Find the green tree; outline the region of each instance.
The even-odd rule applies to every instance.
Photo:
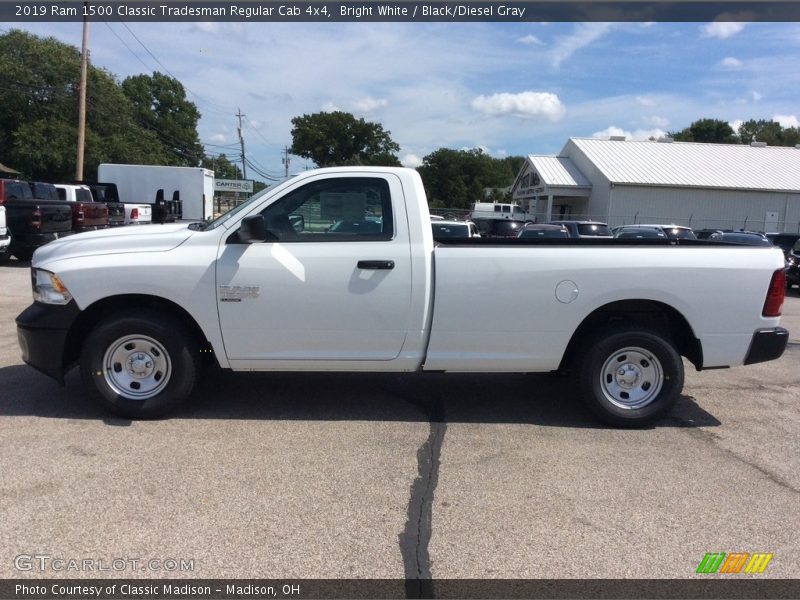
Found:
[[[397,166],[401,165],[396,155],[400,146],[392,140],[389,131],[385,131],[380,124],[366,121],[362,118],[357,119],[352,114],[340,111],[322,112],[292,118],[292,145],[290,153],[313,160],[319,167],[350,165]]]
[[[503,188],[511,185],[525,159],[521,157],[508,157],[504,159],[495,159],[479,149],[459,150],[441,148],[423,158],[423,163],[418,169],[426,188],[430,202],[444,207],[457,208],[470,208],[475,201],[484,201],[484,190],[488,188]],[[493,199],[504,195],[499,192],[493,192]]]
[[[239,180],[243,179],[243,175],[239,166],[231,162],[224,153],[214,157],[205,156],[202,162],[202,167],[215,171],[215,177],[222,179],[228,179]]]
[[[723,143],[727,144],[736,143],[740,141],[736,134],[728,122],[716,119],[704,118],[693,122],[689,127],[677,132],[668,134],[677,141],[684,141],[706,143]]]
[[[204,155],[197,131],[197,125],[201,115],[195,104],[187,99],[185,89],[179,80],[155,71],[152,76],[143,74],[126,78],[122,83],[122,90],[131,103],[135,120],[143,128],[153,133],[169,151],[164,164],[182,166],[196,166],[200,164]]]
[[[0,36],[0,152],[3,162],[23,172],[24,176],[34,180],[69,181],[74,178],[77,143],[78,89],[80,74],[80,54],[76,48],[52,38],[41,38],[16,29]],[[95,177],[98,163],[105,162],[167,164],[168,152],[154,132],[140,127],[134,120],[132,106],[113,75],[90,64],[88,71],[87,96],[87,120],[84,171],[87,180]]]
[[[749,143],[753,141],[764,142],[771,146],[775,146],[794,145],[797,138],[796,129],[792,128],[788,129],[784,129],[778,122],[771,120],[750,120],[742,123],[738,130],[743,143]]]

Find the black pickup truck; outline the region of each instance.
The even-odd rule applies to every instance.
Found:
[[[46,200],[34,199],[29,182],[13,179],[0,179],[0,203],[6,207],[6,215],[8,230],[11,237],[10,253],[20,260],[30,260],[36,248],[56,239],[72,233],[72,210],[67,202],[59,200]]]
[[[117,188],[115,183],[89,182],[81,182],[81,184],[89,187],[94,201],[106,204],[108,208],[108,223],[109,227],[125,226],[125,205],[120,202]]]

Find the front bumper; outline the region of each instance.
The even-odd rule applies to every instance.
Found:
[[[55,379],[62,384],[65,370],[65,350],[69,331],[80,313],[80,310],[74,300],[63,306],[42,304],[35,302],[22,312],[16,319],[18,340],[22,353],[23,361],[43,373]]]
[[[785,328],[779,327],[774,328],[757,330],[753,335],[751,343],[744,361],[745,365],[768,361],[776,359],[782,356],[788,342],[789,336],[789,332]]]

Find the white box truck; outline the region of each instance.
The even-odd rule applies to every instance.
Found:
[[[163,198],[164,204],[170,206],[168,214],[172,215],[178,212],[180,220],[205,221],[213,216],[214,171],[198,167],[188,167],[118,164],[103,163],[98,166],[98,180],[116,184],[121,202],[126,203],[156,205],[156,198]],[[155,210],[152,221],[158,222],[157,213],[166,214],[162,211]],[[180,200],[179,209],[172,204],[176,200]]]

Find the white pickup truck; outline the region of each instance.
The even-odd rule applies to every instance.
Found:
[[[313,170],[276,185],[212,222],[138,227],[78,234],[37,249],[32,262],[34,303],[16,318],[24,362],[61,381],[67,369],[78,362],[86,388],[110,411],[133,419],[161,416],[189,397],[208,357],[232,371],[563,372],[571,375],[588,405],[603,420],[622,426],[640,426],[666,414],[679,396],[684,378],[682,355],[699,369],[723,368],[775,359],[783,354],[789,333],[778,325],[785,287],[783,254],[779,250],[694,241],[588,239],[466,240],[434,243],[425,193],[419,175],[410,169],[353,167]]]

